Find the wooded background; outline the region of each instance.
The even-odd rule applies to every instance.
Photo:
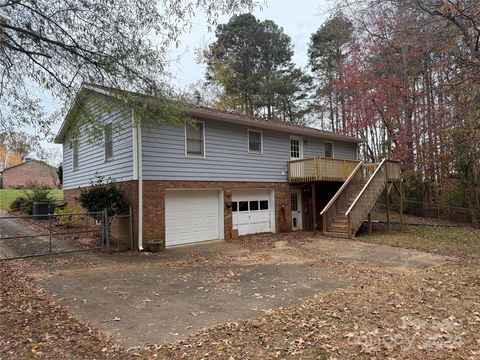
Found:
[[[480,5],[478,1],[393,0],[389,1],[356,1],[344,0],[339,2],[327,21],[312,34],[308,49],[309,67],[305,69],[296,68],[292,61],[293,47],[289,36],[271,20],[260,21],[250,14],[233,16],[228,23],[217,27],[216,40],[204,53],[203,59],[207,66],[207,86],[217,86],[210,101],[215,105],[244,112],[251,115],[313,125],[323,129],[361,137],[366,140],[361,151],[362,160],[375,163],[386,157],[401,161],[408,200],[439,203],[470,208],[472,217],[477,217],[480,207]]]

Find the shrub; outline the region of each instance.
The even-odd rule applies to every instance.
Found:
[[[75,209],[72,208],[67,205],[62,208],[57,208],[55,209],[54,214],[59,215],[57,218],[60,223],[61,224],[68,227],[74,225],[79,220],[74,216],[71,214],[75,213]]]
[[[53,200],[50,194],[50,190],[40,187],[34,187],[29,191],[25,190],[24,195],[16,198],[10,205],[10,209],[14,211],[21,211],[25,213],[31,214],[32,212],[33,204],[36,202],[52,202]]]
[[[80,196],[75,199],[88,213],[96,213],[91,215],[94,218],[99,221],[101,220],[102,216],[100,213],[107,209],[107,213],[110,219],[114,214],[122,214],[127,210],[128,206],[125,199],[123,190],[110,177],[106,182],[103,176],[96,175],[96,180],[91,182],[91,186],[80,190]]]
[[[10,209],[13,211],[23,211],[22,209],[25,207],[28,200],[27,198],[23,196],[20,196],[15,199],[14,199],[10,205]]]

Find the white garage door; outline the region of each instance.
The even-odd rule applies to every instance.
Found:
[[[220,192],[217,190],[166,190],[165,201],[166,246],[176,245],[221,239],[220,220],[219,207]]]
[[[232,214],[233,228],[238,230],[239,235],[267,232],[274,232],[275,228],[273,190],[265,189],[260,190],[234,190],[232,196]]]

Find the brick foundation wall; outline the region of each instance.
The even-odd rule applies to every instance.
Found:
[[[133,217],[133,233],[135,241],[135,247],[137,242],[136,241],[138,234],[138,206],[137,208],[138,200],[138,181],[129,181],[125,182],[117,182],[124,192],[128,205],[132,207]],[[111,235],[120,241],[122,245],[129,246],[130,242],[130,226],[128,218],[119,218],[112,221]],[[70,189],[64,190],[64,201],[71,207],[78,210],[80,213],[86,211],[74,199],[80,195],[80,188],[75,189]]]
[[[37,161],[29,161],[22,164],[4,170],[2,174],[2,184],[3,188],[21,187],[26,188],[30,187],[31,183],[35,183],[38,185],[53,188],[57,186],[56,180],[57,176],[56,168],[47,165]]]
[[[240,189],[273,189],[275,193],[275,208],[276,232],[286,232],[291,231],[290,187],[288,183],[275,183],[233,182],[175,181],[159,181],[147,180],[143,182],[143,237],[144,247],[146,247],[149,241],[161,241],[165,248],[165,189],[219,189],[223,190],[224,196],[224,234],[225,240],[230,240],[232,235],[232,211],[231,206],[226,206],[232,202],[232,191]],[[282,211],[282,204],[286,205]]]
[[[160,241],[163,249],[165,245],[165,189],[222,189],[224,196],[224,234],[225,240],[232,240],[232,210],[230,204],[232,200],[232,190],[247,189],[273,189],[275,193],[275,208],[276,232],[286,232],[291,231],[290,187],[288,183],[223,182],[185,181],[164,181],[144,180],[143,185],[143,247],[147,250],[149,241]],[[138,233],[138,181],[129,181],[119,183],[124,190],[128,204],[132,206],[134,219],[134,229],[135,249],[138,245],[137,239]],[[112,226],[112,235],[119,237],[125,241],[129,238],[129,228],[127,222]],[[64,190],[64,200],[71,206],[81,209],[74,199],[80,195],[80,189]]]

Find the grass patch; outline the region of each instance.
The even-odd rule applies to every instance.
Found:
[[[380,244],[420,250],[443,255],[454,256],[480,257],[480,230],[478,229],[459,227],[429,227],[414,226],[410,227],[406,227],[402,230],[394,231],[390,233],[378,233],[371,236],[367,235],[363,235],[357,240]]]
[[[10,205],[18,196],[23,196],[25,191],[31,191],[26,189],[0,189],[0,209],[7,211],[10,209]],[[55,200],[63,200],[63,189],[52,189],[50,193]]]

